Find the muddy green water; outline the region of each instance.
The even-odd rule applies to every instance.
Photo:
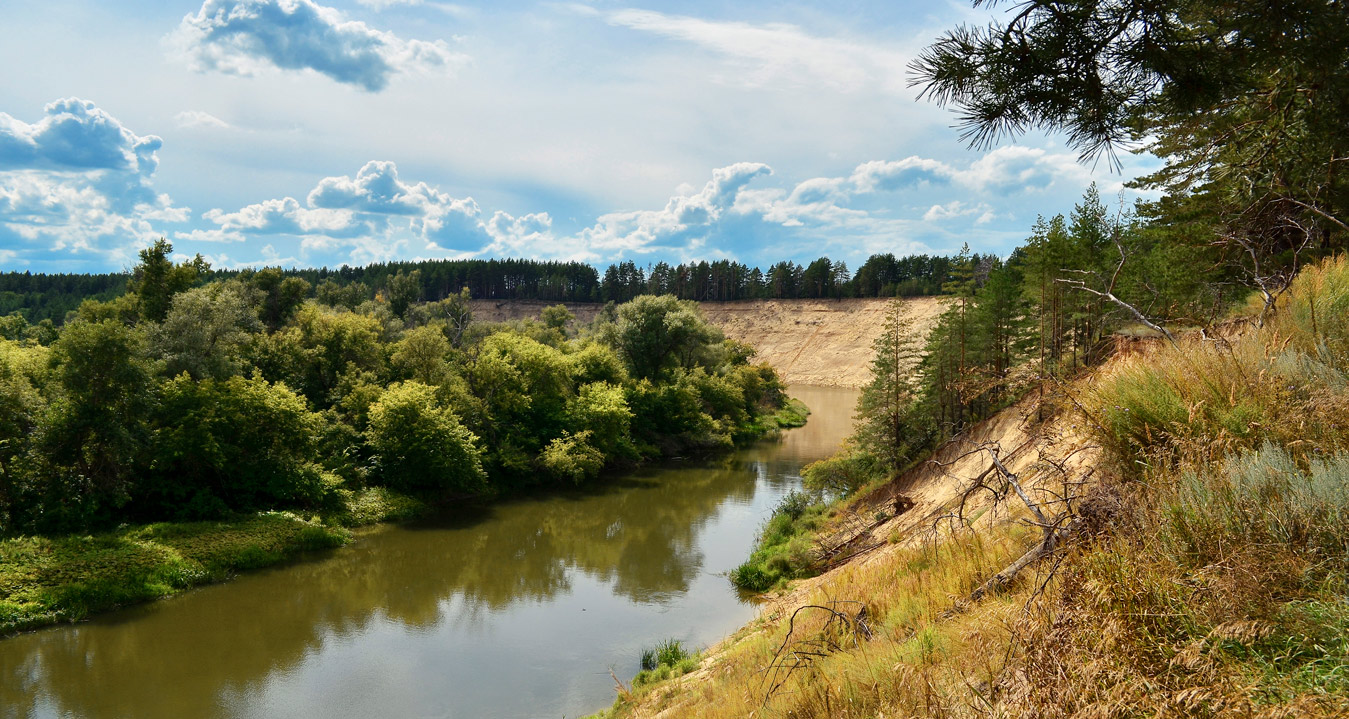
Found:
[[[801,465],[832,453],[849,430],[856,391],[794,386],[791,391],[814,410],[807,425],[710,463],[676,463],[615,480],[596,492],[514,501],[422,524],[377,530],[318,560],[267,570],[142,607],[0,641],[0,717],[183,719],[302,717],[575,717],[608,706],[615,695],[609,668],[626,681],[637,671],[640,649],[672,636],[699,647],[717,641],[752,617],[755,607],[739,598],[724,574],[745,559],[758,526],[784,494],[798,486]]]

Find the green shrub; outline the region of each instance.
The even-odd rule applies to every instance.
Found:
[[[1312,556],[1327,569],[1333,566],[1349,568],[1345,550],[1349,547],[1349,455],[1313,460],[1305,472],[1287,451],[1266,442],[1261,449],[1230,458],[1219,471],[1183,474],[1165,508],[1169,531],[1164,539],[1176,559],[1192,566],[1203,566],[1223,558],[1224,548],[1239,542],[1244,545],[1276,545]]]
[[[883,476],[881,469],[875,458],[853,446],[848,446],[842,451],[828,458],[811,463],[802,469],[803,483],[809,490],[837,497],[846,497]]]
[[[634,688],[644,686],[685,674],[696,668],[698,664],[697,657],[688,651],[679,640],[670,638],[653,647],[642,650],[640,661],[641,669],[632,681]]]
[[[487,488],[476,436],[461,424],[457,415],[437,401],[433,388],[414,382],[406,382],[389,389],[370,409],[370,425],[366,434],[374,454],[378,478],[392,488],[418,490],[449,490],[459,492],[479,492]]]
[[[308,411],[303,399],[283,385],[273,385],[260,378],[194,381],[185,373],[163,384],[150,469],[134,496],[141,517],[171,517],[183,520],[222,518],[230,513],[277,507],[320,506],[328,492],[321,469],[314,464],[321,418]]]
[[[680,640],[671,638],[663,641],[652,648],[644,649],[641,655],[641,668],[645,670],[651,670],[663,665],[672,666],[689,657],[689,653],[683,646]]]
[[[782,498],[759,532],[755,550],[747,561],[730,572],[729,577],[732,583],[742,591],[759,593],[772,588],[782,581],[807,575],[815,561],[815,549],[812,534],[821,525],[825,506],[812,496],[801,492],[792,492]]]
[[[574,484],[580,484],[597,476],[605,463],[605,454],[588,443],[592,432],[587,430],[574,434],[565,433],[562,437],[555,439],[544,449],[539,458],[539,464],[547,474],[556,479]]]

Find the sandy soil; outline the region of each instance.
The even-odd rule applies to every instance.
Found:
[[[844,299],[840,300],[764,300],[699,303],[707,318],[729,337],[749,344],[758,350],[757,359],[773,366],[787,383],[848,387],[860,387],[867,382],[873,342],[880,333],[889,299]],[[537,317],[546,302],[474,300],[472,304],[475,318],[490,321],[500,321]],[[949,298],[925,297],[903,300],[914,331],[925,335],[949,302]],[[601,308],[599,304],[568,304],[579,322],[589,322]]]

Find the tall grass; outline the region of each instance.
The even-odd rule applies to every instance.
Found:
[[[1193,337],[1150,354],[1121,360],[1088,394],[1087,404],[1100,429],[1099,438],[1119,461],[1119,469],[1129,476],[1139,478],[1148,467],[1173,468],[1186,463],[1215,462],[1232,453],[1258,448],[1267,441],[1286,448],[1302,463],[1313,453],[1349,450],[1349,304],[1349,260],[1338,258],[1303,270],[1291,285],[1281,308],[1261,327],[1231,341]]]
[[[793,491],[783,498],[760,530],[756,542],[756,547],[749,559],[731,572],[729,578],[738,589],[747,592],[764,592],[785,581],[809,575],[816,560],[816,550],[813,533],[823,525],[826,506],[810,494]]]
[[[1223,559],[1234,543],[1281,547],[1289,552],[1310,554],[1321,569],[1349,568],[1349,454],[1313,460],[1305,472],[1287,451],[1267,442],[1261,449],[1230,458],[1221,470],[1209,473],[1186,471],[1165,503],[1166,532],[1160,535],[1167,550],[1175,559],[1200,568]]]

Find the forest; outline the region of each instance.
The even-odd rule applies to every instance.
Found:
[[[547,308],[540,319],[504,324],[473,322],[466,288],[435,301],[423,301],[416,271],[396,274],[375,299],[357,285],[325,280],[313,293],[307,279],[272,268],[215,278],[200,259],[174,264],[171,245],[162,240],[145,249],[119,297],[83,300],[58,328],[46,320],[30,327],[14,315],[0,344],[0,528],[5,534],[86,532],[129,522],[217,520],[260,510],[291,509],[339,517],[372,487],[439,501],[585,484],[607,468],[630,466],[652,457],[722,448],[773,429],[787,399],[773,369],[752,363],[753,349],[726,339],[703,320],[695,304],[666,294],[608,307],[593,323],[580,327],[562,305]]]
[[[679,299],[701,301],[771,299],[920,296],[942,294],[947,282],[952,257],[917,255],[899,257],[885,252],[871,256],[853,275],[845,264],[822,257],[804,266],[787,260],[770,266],[766,272],[731,260],[705,261],[675,265],[659,262],[643,268],[630,260],[610,265],[602,275],[591,265],[522,259],[458,260],[377,263],[361,267],[273,269],[285,278],[303,279],[310,294],[352,308],[379,295],[400,299],[411,294],[424,301],[440,301],[467,288],[472,299],[514,299],[559,302],[624,302],[642,294],[673,295]],[[112,300],[127,290],[128,274],[39,274],[12,272],[0,273],[0,334],[14,339],[32,326],[57,326],[86,299]],[[206,281],[252,276],[253,270],[221,270],[198,264],[199,276]],[[974,256],[975,263],[991,263],[994,255]]]

